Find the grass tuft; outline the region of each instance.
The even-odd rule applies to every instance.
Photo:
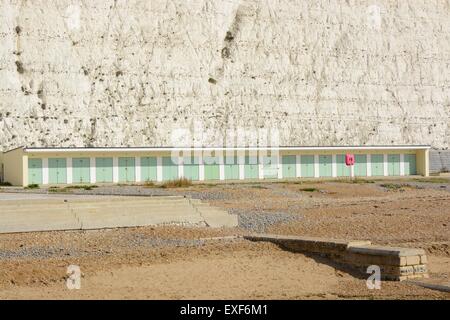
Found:
[[[316,188],[302,188],[298,190],[301,190],[299,191],[308,192],[313,192],[320,191]]]
[[[185,178],[181,178],[177,179],[164,182],[161,186],[161,188],[176,188],[187,187],[192,186],[192,180]]]
[[[98,186],[94,185],[73,185],[65,187],[66,190],[76,189],[93,190],[94,188],[98,188]]]
[[[380,186],[392,191],[404,191],[405,187],[406,188],[418,189],[421,188],[413,185],[402,183],[404,184],[387,183],[383,183],[385,184],[380,184]]]
[[[146,182],[145,180],[144,186],[150,188],[152,188],[156,186],[154,182],[151,180],[147,180]]]

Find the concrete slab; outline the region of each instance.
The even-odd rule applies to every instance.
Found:
[[[371,255],[385,255],[401,257],[425,255],[426,254],[423,249],[407,248],[396,247],[376,246],[353,246],[348,249],[351,252],[364,254]],[[420,261],[417,262],[420,263]]]
[[[0,233],[59,230],[81,230],[126,227],[133,227],[166,224],[199,225],[206,225],[212,227],[237,227],[237,216],[230,215],[225,211],[212,207],[197,209],[188,198],[176,196],[142,197],[106,196],[53,195],[37,194],[9,194],[0,198]]]

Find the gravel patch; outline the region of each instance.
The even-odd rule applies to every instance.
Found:
[[[144,247],[142,246],[154,248],[161,247],[177,247],[194,246],[198,246],[202,245],[206,242],[198,239],[171,239],[155,238],[149,237],[142,235],[138,234],[130,238],[128,244],[129,246]]]
[[[147,188],[140,186],[102,186],[91,190],[75,189],[72,194],[80,194],[103,195],[109,195],[132,196],[154,196],[175,195],[175,193],[170,191],[166,189],[158,188]]]
[[[19,258],[23,258],[40,259],[53,257],[58,256],[58,257],[71,256],[78,256],[82,255],[82,252],[69,248],[47,247],[29,247],[25,248],[20,248],[16,250],[0,250],[0,260],[7,260]]]
[[[229,214],[238,214],[238,226],[242,228],[251,232],[261,233],[266,232],[268,228],[272,226],[277,224],[286,223],[298,220],[302,218],[299,214],[293,214],[282,212],[275,212],[253,211],[244,211],[237,209],[229,209]]]
[[[118,251],[128,250],[160,248],[177,247],[194,247],[204,245],[209,239],[185,239],[152,237],[137,233],[124,237],[119,236],[114,243],[114,247],[109,246],[104,246],[100,248],[96,247],[76,248],[61,246],[36,246],[20,247],[16,249],[6,249],[0,250],[0,261],[4,260],[19,259],[36,259],[57,258],[72,257],[100,256],[112,254]]]
[[[450,183],[439,183],[419,182],[408,182],[408,184],[415,187],[419,189],[431,189],[449,191],[450,193]]]
[[[33,197],[33,194],[38,195],[49,195],[53,196],[64,195],[107,195],[130,196],[153,196],[176,195],[177,193],[173,191],[168,189],[158,188],[149,188],[141,186],[100,186],[90,190],[78,189],[70,189],[64,190],[63,188],[55,189],[57,191],[49,191],[51,190],[46,188],[40,189],[4,189],[0,190],[0,193],[6,194],[10,193],[21,194],[26,194]]]
[[[283,197],[295,199],[299,199],[302,198],[302,194],[300,192],[296,192],[288,189],[279,184],[268,184],[266,189],[270,189],[274,195],[282,196]]]
[[[186,196],[191,197],[194,199],[205,200],[229,200],[234,198],[230,195],[231,194],[225,192],[221,192],[197,191],[188,191],[181,193]]]

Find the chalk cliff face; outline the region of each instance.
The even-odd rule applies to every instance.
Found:
[[[165,146],[189,143],[176,140],[173,133],[186,137],[188,132],[200,143],[211,146],[221,145],[235,134],[242,138],[241,130],[259,135],[263,144],[266,129],[270,137],[279,136],[279,145],[359,145],[430,144],[437,148],[448,148],[450,137],[450,0],[351,1],[331,0],[70,0],[0,0],[0,149],[6,150],[18,146]]]

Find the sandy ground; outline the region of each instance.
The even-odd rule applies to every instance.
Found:
[[[423,288],[403,282],[382,282],[382,290],[368,290],[363,279],[351,271],[324,258],[285,251],[272,244],[237,240],[215,241],[201,239],[210,237],[243,234],[258,231],[282,234],[294,234],[349,239],[369,239],[375,243],[423,248],[428,252],[431,278],[439,282],[448,281],[450,276],[450,195],[447,183],[409,183],[389,181],[389,185],[383,187],[381,182],[360,184],[336,182],[198,186],[170,191],[176,194],[185,194],[197,197],[238,214],[240,218],[240,228],[218,230],[203,228],[186,228],[171,226],[76,232],[58,232],[0,235],[0,299],[44,298],[87,299],[121,298],[128,299],[394,299],[450,299],[450,294]],[[67,265],[79,265],[83,274],[81,290],[68,290],[65,285]]]

